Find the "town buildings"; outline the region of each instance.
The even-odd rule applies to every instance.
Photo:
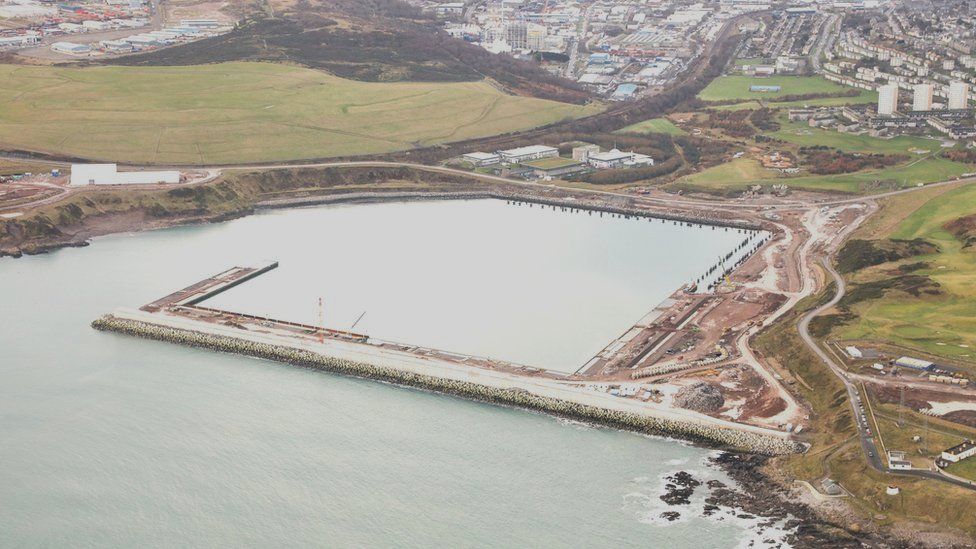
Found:
[[[914,87],[913,104],[913,111],[931,111],[933,106],[933,86],[930,84],[924,83],[926,84],[918,84]]]
[[[969,84],[965,82],[956,81],[949,84],[948,107],[950,109],[964,109],[968,108],[969,98]]]
[[[898,97],[899,93],[898,86],[894,84],[890,84],[879,87],[878,92],[878,104],[877,111],[879,115],[892,115],[897,111],[898,105]]]

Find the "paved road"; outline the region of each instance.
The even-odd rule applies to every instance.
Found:
[[[677,195],[668,196],[637,195],[629,193],[589,189],[565,189],[577,193],[605,197],[615,197],[631,199],[643,204],[676,207],[699,207],[713,209],[730,209],[746,211],[758,211],[808,209],[812,207],[835,206],[863,202],[949,185],[976,182],[976,176],[928,184],[922,187],[912,187],[873,195],[839,199],[826,199],[810,202],[793,201],[774,203],[754,203],[685,198]],[[332,162],[308,162],[230,165],[208,167],[213,170],[255,171],[277,169],[378,167],[408,168],[435,173],[442,173],[493,182],[533,188],[558,189],[555,185],[473,172],[444,166],[394,161],[336,161]],[[202,166],[184,166],[174,165],[167,168],[186,170],[201,170],[207,168]],[[71,166],[68,162],[48,161],[35,161],[54,166]],[[17,161],[27,161],[23,156],[0,155],[0,158]],[[164,169],[168,166],[152,166],[145,169]],[[28,208],[31,204],[24,204],[20,208]]]
[[[571,38],[569,54],[570,58],[564,71],[563,77],[576,80],[576,66],[582,45],[586,43],[586,39],[589,27],[590,14],[594,4],[587,6],[583,13],[580,31],[578,32],[577,36]]]
[[[721,200],[689,199],[679,196],[659,197],[593,189],[565,189],[575,192],[600,196],[612,196],[633,199],[647,203],[656,203],[675,206],[697,206],[711,208],[751,210],[806,209],[813,207],[845,205],[885,198],[931,188],[955,184],[976,182],[976,177],[927,184],[923,187],[913,187],[866,196],[840,199],[826,199],[812,202],[808,201],[801,202],[797,201],[774,203],[731,203]],[[338,162],[250,165],[225,166],[219,169],[230,170],[253,170],[342,167],[403,167],[432,172],[457,175],[490,181],[536,188],[559,188],[552,184],[513,179],[487,174],[482,174],[454,168],[404,162],[372,161],[346,161]]]
[[[841,16],[837,14],[830,14],[827,19],[822,25],[815,45],[809,56],[811,68],[814,72],[819,73],[822,71],[821,60],[825,50],[829,49],[829,46],[833,44],[833,39],[840,31]]]
[[[867,416],[859,408],[862,398],[856,384],[849,377],[846,371],[835,362],[815,341],[808,331],[811,320],[836,305],[846,294],[846,283],[833,267],[825,256],[820,262],[834,280],[837,289],[835,295],[828,302],[805,315],[798,325],[800,335],[806,345],[823,361],[845,386],[858,431],[860,443],[869,464],[873,469],[885,473],[934,479],[976,491],[976,485],[929,470],[914,470],[908,471],[892,470],[885,466],[867,421],[860,418]]]

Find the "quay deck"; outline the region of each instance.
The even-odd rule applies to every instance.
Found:
[[[252,266],[244,267],[237,266],[207,278],[168,295],[140,308],[148,312],[155,312],[175,306],[189,306],[198,304],[236,286],[279,267],[277,261],[266,261]]]

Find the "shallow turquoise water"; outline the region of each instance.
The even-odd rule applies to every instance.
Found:
[[[701,518],[702,488],[676,523],[660,520],[662,475],[686,469],[702,479],[725,477],[704,463],[709,452],[673,441],[584,426],[538,414],[234,356],[97,332],[87,323],[118,306],[137,306],[234,263],[280,258],[283,267],[220,298],[243,308],[271,306],[248,293],[253,286],[275,291],[281,312],[304,312],[314,320],[316,307],[306,303],[308,293],[324,292],[335,325],[351,322],[364,306],[346,265],[325,261],[372,231],[389,235],[396,244],[355,248],[361,281],[407,280],[436,315],[429,344],[473,352],[456,335],[528,320],[492,303],[512,294],[519,298],[556,284],[558,297],[571,290],[574,306],[550,310],[559,329],[605,314],[587,294],[598,292],[615,307],[632,305],[638,317],[659,298],[633,292],[649,278],[645,267],[662,264],[647,234],[670,226],[618,219],[602,225],[596,217],[480,202],[304,209],[256,216],[228,223],[99,238],[89,247],[0,262],[0,546],[216,547],[323,546],[732,546],[756,537],[750,525],[729,515]],[[426,262],[438,264],[437,288],[446,283],[453,300],[467,300],[472,288],[489,295],[462,302],[461,311],[475,304],[492,322],[478,323],[439,305],[422,284]],[[397,308],[368,303],[369,332],[393,339],[410,338],[412,326],[396,332]],[[478,255],[459,249],[440,260],[431,248],[445,232],[486,253]],[[322,288],[305,286],[302,267],[313,253],[319,263]],[[671,246],[672,262],[698,243],[682,243],[673,232],[659,241]],[[515,356],[556,356],[515,343]],[[524,292],[505,288],[513,279],[526,283]],[[642,253],[607,241],[625,238]],[[559,265],[552,271],[538,271],[539,261]],[[559,330],[551,335],[548,345],[560,347]],[[396,252],[396,266],[380,268]],[[295,244],[271,245],[290,235]],[[494,258],[472,266],[472,257]],[[619,316],[633,321],[630,308]]]

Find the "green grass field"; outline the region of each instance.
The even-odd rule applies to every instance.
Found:
[[[0,65],[0,144],[9,147],[121,162],[175,164],[256,162],[380,153],[513,131],[598,112],[600,106],[583,107],[544,100],[505,95],[486,83],[372,83],[346,80],[318,71],[271,63],[226,63],[186,67],[107,67],[73,68]]]
[[[614,133],[635,133],[639,134],[658,133],[673,135],[687,135],[687,133],[666,118],[655,118],[621,128]]]
[[[789,95],[821,93],[840,93],[851,89],[847,87],[816,76],[812,77],[784,76],[763,77],[733,76],[717,77],[704,89],[697,96],[704,101],[749,100],[772,99]],[[777,92],[752,92],[748,89],[753,85],[774,86],[781,86],[781,90]],[[839,98],[845,103],[861,102],[862,96],[867,97],[871,95],[862,93],[859,97]]]
[[[691,174],[679,180],[677,184],[683,184],[694,187],[712,189],[745,188],[751,181],[767,180],[775,179],[775,173],[765,169],[754,159],[747,157],[743,157],[720,165],[712,167],[697,173]]]
[[[976,481],[976,460],[972,458],[972,457],[950,465],[946,470],[952,474],[970,480]]]
[[[904,165],[895,166],[879,170],[824,176],[813,175],[788,178],[777,182],[798,188],[855,193],[864,193],[881,192],[893,188],[902,188],[952,179],[970,170],[966,165],[937,157],[917,160]]]
[[[784,115],[779,121],[782,129],[767,135],[802,146],[814,146],[821,145],[851,152],[891,154],[923,154],[940,150],[941,146],[938,140],[907,136],[900,136],[889,139],[884,139],[863,135],[856,135],[818,128],[811,128],[805,123],[788,121]]]
[[[711,191],[742,190],[754,185],[782,184],[792,188],[809,190],[867,194],[889,190],[894,187],[901,188],[951,179],[972,170],[965,165],[938,157],[915,159],[908,163],[879,170],[857,172],[849,174],[784,176],[762,168],[758,162],[749,158],[742,158],[683,177],[674,183],[672,187]]]
[[[541,169],[553,169],[576,165],[580,163],[571,158],[557,157],[551,157],[549,158],[545,158],[524,162],[521,164],[528,166]]]
[[[830,106],[839,106],[855,104],[872,103],[877,103],[877,96],[876,92],[862,91],[860,95],[851,97],[833,97],[803,100],[785,101],[770,101],[767,99],[765,106],[776,108],[807,107]],[[709,108],[722,110],[757,109],[764,106],[756,99],[738,101],[734,103],[726,105],[717,105]]]
[[[889,292],[885,297],[855,304],[853,311],[860,317],[854,322],[839,329],[838,337],[854,339],[879,339],[942,356],[976,363],[976,251],[963,249],[960,241],[941,227],[948,221],[976,212],[976,185],[970,184],[939,195],[927,201],[910,197],[900,198],[904,207],[895,206],[891,212],[909,212],[898,224],[884,225],[883,232],[871,235],[903,239],[924,238],[938,245],[941,252],[930,256],[912,257],[905,262],[926,261],[930,266],[915,273],[929,276],[940,285],[944,293],[937,296],[914,297],[907,294]],[[855,280],[868,280],[884,276],[883,269],[891,269],[890,263],[861,273]]]
[[[10,175],[21,174],[26,172],[35,173],[41,173],[49,171],[50,167],[45,165],[33,164],[26,161],[13,161],[0,159],[0,175]]]

